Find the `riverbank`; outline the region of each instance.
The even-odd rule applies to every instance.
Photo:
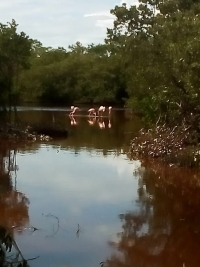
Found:
[[[164,126],[158,126],[153,129],[147,129],[149,130],[141,129],[138,135],[134,138],[131,141],[129,153],[129,157],[134,159],[143,158],[156,159],[171,165],[200,168],[200,145],[198,141],[198,137],[196,133],[184,128],[178,127],[171,128]]]
[[[38,125],[40,124],[30,126],[24,125],[14,125],[7,123],[5,123],[0,125],[0,139],[3,140],[22,140],[35,141],[37,140],[48,141],[53,138],[62,138],[67,137],[69,133],[67,129],[64,128],[59,125]]]

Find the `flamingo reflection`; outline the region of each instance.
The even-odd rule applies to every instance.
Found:
[[[71,125],[77,125],[77,122],[73,116],[72,114],[70,117],[70,121]]]
[[[108,128],[111,128],[112,126],[109,118],[108,124]]]
[[[90,125],[94,125],[96,121],[96,117],[92,117],[88,119],[89,126]]]
[[[103,120],[101,118],[99,121],[98,119],[98,124],[100,128],[100,129],[104,129],[105,128],[105,124]]]

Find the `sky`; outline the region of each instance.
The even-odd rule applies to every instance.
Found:
[[[92,43],[96,44],[103,43],[106,36],[107,28],[113,28],[113,21],[114,17],[110,14],[110,10],[114,8],[117,4],[119,7],[122,3],[126,3],[128,7],[131,5],[137,5],[139,0],[61,0],[0,0],[0,23],[6,24],[14,19],[19,24],[18,29],[19,32],[24,31],[31,39],[36,39],[41,42],[43,46],[56,48],[59,47],[63,47],[67,49],[69,45],[75,44],[78,40],[85,46]]]

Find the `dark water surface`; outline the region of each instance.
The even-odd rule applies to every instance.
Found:
[[[6,143],[1,144],[0,149],[1,163],[1,174],[0,187],[1,191],[0,208],[1,212],[0,221],[10,227],[14,226],[14,236],[23,255],[26,259],[40,257],[29,262],[30,266],[55,267],[88,267],[101,266],[103,261],[105,266],[163,267],[168,266],[177,267],[200,266],[200,256],[198,252],[200,248],[200,175],[198,171],[176,168],[172,166],[163,166],[155,162],[143,162],[130,160],[126,154],[130,140],[141,127],[141,122],[123,110],[114,109],[110,119],[106,116],[96,121],[88,120],[86,109],[82,109],[77,116],[70,120],[69,115],[69,109],[33,108],[20,108],[20,119],[28,123],[55,123],[67,128],[70,133],[67,138],[48,141],[31,142],[27,144],[17,144],[10,146]]]

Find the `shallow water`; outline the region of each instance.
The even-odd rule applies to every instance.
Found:
[[[0,204],[1,214],[0,221],[10,227],[15,226],[14,231],[15,239],[23,255],[27,259],[39,257],[29,262],[30,266],[57,267],[69,266],[84,267],[100,266],[103,261],[105,266],[139,266],[143,267],[156,266],[161,267],[170,266],[175,267],[200,266],[200,256],[194,252],[200,250],[200,175],[198,171],[163,166],[156,162],[142,162],[129,159],[127,153],[130,140],[141,127],[141,122],[123,110],[114,109],[110,119],[106,116],[92,124],[88,119],[86,109],[82,109],[73,120],[68,117],[69,109],[35,108],[20,108],[20,119],[28,123],[56,123],[69,129],[69,137],[62,139],[54,139],[48,142],[40,141],[27,144],[17,144],[10,146],[4,143],[0,146],[1,158],[1,197]]]

